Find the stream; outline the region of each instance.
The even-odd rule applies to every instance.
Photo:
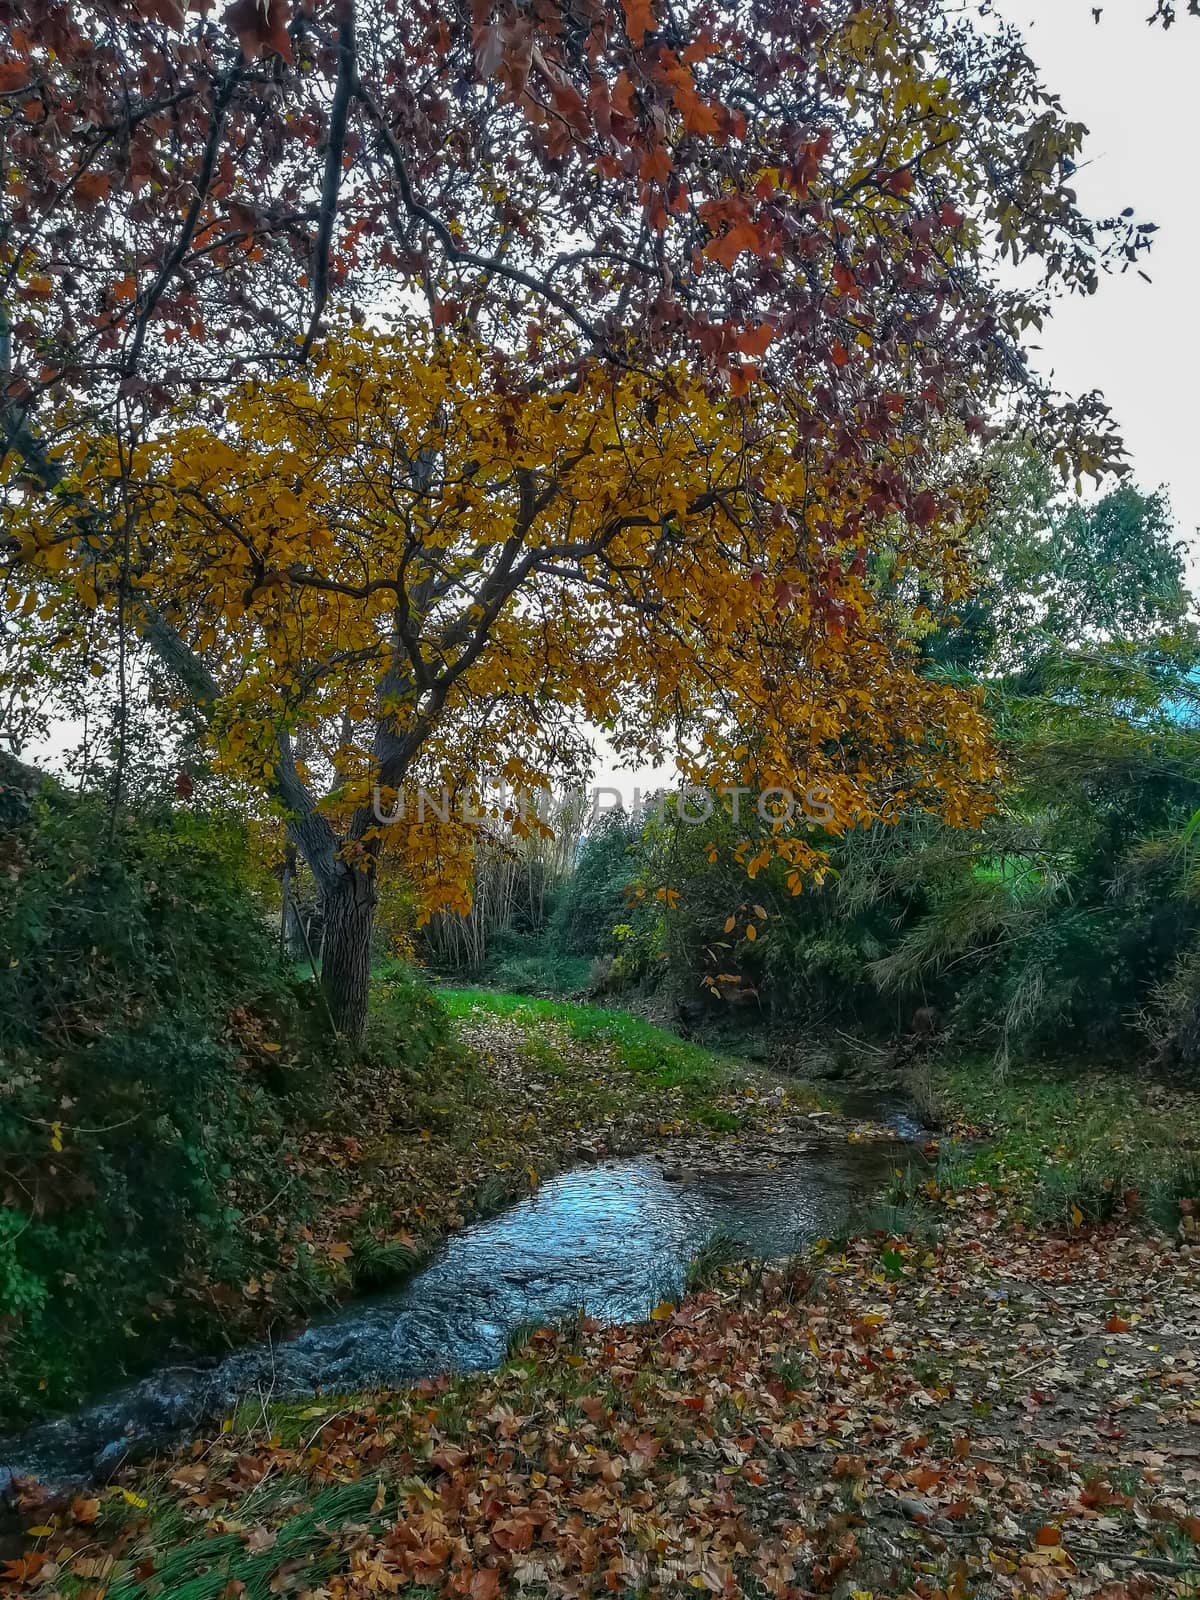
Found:
[[[210,1366],[166,1366],[96,1403],[0,1443],[0,1488],[13,1475],[35,1476],[50,1484],[110,1475],[125,1458],[144,1454],[257,1394],[292,1398],[400,1385],[441,1372],[492,1368],[504,1359],[513,1334],[524,1328],[559,1321],[581,1310],[612,1324],[641,1320],[660,1300],[680,1294],[689,1263],[717,1237],[747,1258],[778,1258],[839,1229],[855,1204],[878,1192],[921,1129],[903,1106],[872,1096],[847,1099],[846,1114],[884,1124],[895,1138],[854,1143],[817,1135],[807,1149],[730,1165],[738,1149],[713,1146],[713,1165],[681,1173],[651,1156],[611,1160],[561,1173],[509,1209],[447,1238],[425,1268],[397,1289],[353,1300],[289,1339],[244,1347]]]

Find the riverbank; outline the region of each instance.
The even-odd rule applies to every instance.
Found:
[[[486,1600],[524,1588],[557,1597],[599,1592],[894,1596],[962,1600],[975,1596],[1196,1594],[1200,1524],[1200,1256],[1188,1202],[1170,1233],[1155,1228],[1128,1194],[1119,1217],[1056,1228],[1026,1220],[1039,1175],[1010,1166],[1000,1184],[932,1179],[906,1232],[876,1228],[777,1268],[709,1267],[681,1303],[662,1303],[644,1325],[606,1331],[583,1319],[560,1331],[537,1330],[499,1373],[431,1381],[411,1390],[247,1408],[220,1434],[59,1506],[24,1499],[27,1538],[6,1569],[12,1592],[111,1600],[289,1593],[323,1599],[405,1591]],[[973,1129],[957,1160],[1000,1159],[1012,1126]],[[1173,1101],[1173,1125],[1196,1113],[1194,1097]],[[1089,1125],[1082,1101],[1070,1126]]]
[[[873,1237],[777,1271],[731,1271],[642,1326],[609,1332],[583,1322],[564,1332],[539,1331],[500,1374],[426,1384],[414,1391],[257,1410],[217,1437],[62,1508],[25,1504],[29,1541],[6,1567],[11,1591],[121,1600],[248,1595],[364,1596],[408,1590],[485,1600],[526,1587],[547,1595],[676,1593],[905,1596],[1189,1594],[1196,1570],[1200,1265],[1195,1247],[1110,1226],[1071,1237],[1017,1232],[999,1218],[992,1195],[963,1194],[953,1224],[932,1244]]]
[[[919,1064],[908,1080],[917,1106],[946,1132],[934,1172],[895,1184],[891,1198],[902,1207],[937,1205],[939,1193],[950,1197],[985,1183],[995,1195],[1004,1215],[1024,1224],[1072,1228],[1122,1218],[1146,1220],[1169,1234],[1192,1220],[1192,1205],[1200,1196],[1200,1093],[1186,1082],[1115,1064],[1098,1065],[1059,1062],[998,1072],[992,1060],[967,1060]]]
[[[166,1363],[210,1358],[269,1334],[279,1336],[324,1308],[410,1277],[449,1234],[530,1192],[562,1167],[634,1151],[673,1148],[675,1164],[686,1165],[688,1150],[760,1135],[786,1143],[789,1129],[813,1131],[806,1114],[819,1103],[809,1092],[617,1013],[540,1005],[468,992],[436,993],[399,967],[376,981],[369,1037],[362,1051],[328,1055],[245,1014],[239,1027],[248,1037],[217,1111],[189,1137],[219,1204],[228,1241],[219,1252],[202,1249],[206,1219],[200,1212],[187,1223],[202,1235],[197,1249],[181,1243],[184,1272],[167,1274],[137,1242],[156,1225],[131,1194],[129,1223],[111,1248],[85,1231],[84,1202],[76,1202],[81,1231],[69,1258],[45,1268],[44,1337],[29,1337],[20,1317],[0,1326],[0,1437]],[[45,1135],[45,1160],[74,1168],[105,1159],[106,1119],[100,1106],[81,1131],[60,1127],[61,1154]],[[81,1315],[71,1284],[107,1280],[115,1312]],[[257,1097],[239,1123],[221,1109],[240,1094]],[[39,1236],[36,1227],[19,1235],[22,1252]]]
[[[411,977],[378,981],[369,1049],[380,1075],[368,1116],[357,1108],[364,1135],[346,1157],[355,1174],[347,1197],[322,1215],[326,1252],[345,1262],[346,1287],[360,1290],[401,1277],[415,1268],[446,1235],[537,1189],[544,1180],[567,1166],[646,1151],[672,1152],[677,1163],[718,1145],[813,1136],[810,1114],[835,1103],[802,1083],[785,1082],[731,1055],[719,1055],[620,1012],[472,990],[425,991],[418,1001],[448,1027],[454,1049],[437,1051],[420,1071],[396,1070],[388,1060],[388,1040],[399,1037],[413,1006]]]

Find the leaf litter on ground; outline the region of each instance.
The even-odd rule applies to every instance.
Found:
[[[1200,1568],[1200,1252],[1193,1232],[1152,1236],[1129,1220],[1064,1232],[1027,1230],[984,1183],[954,1196],[932,1238],[866,1235],[777,1267],[727,1268],[714,1284],[636,1327],[540,1329],[498,1374],[431,1380],[412,1390],[268,1409],[256,1428],[233,1427],[90,1496],[49,1504],[25,1489],[26,1546],[6,1567],[8,1593],[110,1600],[287,1594],[321,1600],[416,1591],[453,1600],[487,1600],[521,1591],[568,1600],[587,1594],[886,1597],[1135,1597],[1196,1594]]]

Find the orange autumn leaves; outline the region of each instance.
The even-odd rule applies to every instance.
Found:
[[[294,58],[287,26],[290,16],[289,0],[235,0],[224,12],[225,23],[237,36],[242,53],[247,62],[274,53],[290,64]]]
[[[622,0],[622,7],[631,44],[637,49],[643,45],[647,34],[657,31],[657,24],[650,0]]]
[[[528,1589],[562,1600],[587,1594],[811,1596],[869,1594],[907,1600],[963,1600],[982,1591],[1005,1600],[1138,1600],[1138,1596],[1187,1594],[1200,1522],[1190,1513],[1192,1369],[1183,1348],[1167,1363],[1154,1352],[1166,1324],[1176,1342],[1194,1342],[1200,1305],[1195,1254],[1118,1225],[1074,1241],[1004,1225],[1001,1197],[984,1188],[959,1192],[944,1227],[919,1242],[872,1234],[811,1263],[734,1271],[637,1328],[540,1330],[498,1374],[434,1380],[409,1391],[279,1409],[255,1438],[234,1433],[196,1445],[150,1471],[156,1501],[97,1522],[95,1502],[29,1510],[35,1548],[7,1570],[23,1592],[102,1563],[111,1583],[152,1585],[167,1573],[260,1584],[262,1592],[315,1592],[340,1600],[425,1590],[449,1600],[485,1600]],[[1105,1304],[1138,1303],[1151,1319],[1143,1337],[1116,1334],[1112,1365],[1093,1365]],[[299,1505],[320,1522],[322,1569],[289,1541]],[[995,1301],[997,1278],[1018,1306]]]

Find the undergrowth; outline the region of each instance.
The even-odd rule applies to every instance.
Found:
[[[320,1094],[314,1062],[320,1020],[278,961],[254,897],[241,886],[247,875],[241,833],[165,811],[112,825],[103,810],[51,788],[35,793],[3,788],[5,867],[0,884],[0,1419],[9,1422],[69,1401],[200,1326],[227,1321],[216,1286],[242,1285],[269,1266],[242,1220],[277,1194],[293,1128]],[[297,1299],[312,1299],[319,1271],[297,1255]]]
[[[952,1136],[943,1142],[933,1172],[913,1170],[898,1179],[887,1199],[894,1205],[947,1204],[961,1191],[986,1183],[1025,1220],[1037,1224],[1077,1227],[1122,1213],[1141,1214],[1169,1230],[1191,1222],[1200,1193],[1200,1096],[1130,1070],[1072,1068],[1055,1063],[1000,1075],[989,1062],[971,1061],[932,1068],[928,1087]]]
[[[127,813],[114,823],[104,807],[5,769],[0,780],[0,1434],[172,1357],[220,1347],[295,1321],[325,1301],[409,1272],[427,1246],[401,1227],[420,1200],[381,1159],[380,1134],[416,1147],[424,1097],[484,1092],[437,1001],[414,979],[385,986],[367,1046],[355,1052],[328,1035],[314,991],[279,956],[245,831],[234,821],[165,809]],[[387,1207],[374,1204],[374,1183],[397,1191]]]

